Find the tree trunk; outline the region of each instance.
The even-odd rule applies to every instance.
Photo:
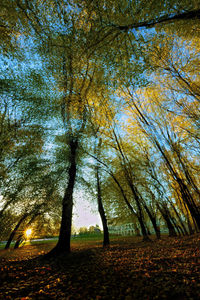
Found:
[[[177,225],[177,226],[184,237],[186,235],[184,231],[184,230],[181,225]]]
[[[12,241],[18,229],[23,221],[27,218],[28,214],[24,214],[18,222],[15,227],[11,233],[9,238],[6,244],[5,249],[8,249],[9,248]]]
[[[150,237],[151,235],[151,234],[150,230],[146,224],[146,226],[147,232]]]
[[[41,215],[40,214],[37,210],[43,205],[40,205],[36,207],[36,211],[35,211],[33,216],[32,217],[29,221],[27,225],[26,223],[26,228],[30,226],[37,216]],[[20,243],[24,240],[23,239],[24,234],[22,233],[20,233],[17,238],[15,245],[14,244],[14,249],[20,248],[19,247]]]
[[[157,205],[157,206],[162,215],[162,217],[163,217],[168,228],[170,238],[172,236],[177,236],[175,229],[170,219],[171,219],[170,216],[168,209],[165,207],[163,207],[161,208],[158,202]]]
[[[126,204],[130,211],[132,212],[133,216],[136,216],[139,222],[141,228],[141,232],[143,236],[143,239],[146,240],[150,240],[146,231],[146,229],[143,221],[142,214],[140,218],[137,213],[134,210],[132,206],[129,202],[123,189],[121,185],[117,179],[114,175],[115,174],[111,173],[110,174],[120,189],[121,193]],[[135,197],[135,192],[134,194],[134,199]],[[138,198],[137,194],[136,197],[137,198]],[[141,211],[140,215],[142,213]],[[139,206],[140,208],[140,203]],[[140,233],[139,234],[140,236]]]
[[[133,221],[134,230],[136,235],[137,236],[141,236],[140,231],[135,221]]]
[[[136,189],[130,181],[129,184],[129,185],[133,194],[134,198],[135,199],[138,211],[137,215],[139,223],[140,223],[142,235],[143,235],[143,240],[146,241],[151,241],[151,239],[149,237],[145,226],[143,213],[142,208],[140,202],[140,201],[137,190]]]
[[[188,217],[187,222],[188,228],[190,235],[193,235],[194,234],[194,230],[193,229],[190,221]]]
[[[152,214],[147,206],[148,205],[144,205],[144,207],[150,219],[154,229],[157,239],[160,239],[160,229],[157,225],[156,223],[156,219]]]
[[[22,242],[23,234],[20,234],[17,238],[16,242],[14,246],[14,249],[18,249],[21,242]]]
[[[183,204],[185,208],[186,212],[187,224],[190,236],[191,235],[195,234],[194,233],[194,229],[193,231],[192,225],[190,221],[189,210],[186,204],[186,203],[183,202]]]
[[[165,221],[168,228],[169,233],[169,237],[173,237],[178,235],[177,234],[173,225],[168,215],[167,214],[163,214],[163,217]]]
[[[102,201],[101,190],[99,175],[99,168],[98,163],[96,167],[96,171],[97,189],[97,193],[98,209],[101,219],[103,227],[103,233],[104,237],[103,242],[103,247],[109,246],[110,244],[109,237],[109,233],[107,224],[107,220],[105,212]]]
[[[188,235],[188,232],[179,214],[173,203],[170,201],[169,201],[178,219],[181,226],[181,230],[183,235]]]
[[[183,201],[185,202],[189,210],[192,217],[196,223],[197,227],[197,231],[200,230],[200,216],[198,208],[195,203],[187,187],[183,181],[179,178],[178,178],[177,182],[179,183],[180,189],[182,196]]]
[[[143,238],[143,241],[150,241],[150,237],[149,239],[148,234],[144,223],[143,218],[140,214],[138,217],[138,220],[140,225]]]
[[[179,236],[181,236],[181,232],[179,227],[176,223],[175,219],[172,217],[171,216],[171,221],[173,225],[176,230],[176,232],[177,232]]]
[[[196,221],[193,216],[192,217],[194,228],[197,234],[199,231],[199,229],[197,225]]]
[[[108,228],[106,215],[105,212],[103,205],[101,190],[100,176],[99,171],[99,161],[97,161],[96,164],[96,178],[97,190],[97,194],[98,212],[99,212],[103,227],[103,247],[107,247],[110,245],[109,234]],[[97,134],[95,134],[96,141],[95,146],[95,150],[97,157],[98,160],[100,156],[101,140],[100,138],[99,141],[98,141],[97,136]],[[97,140],[98,142],[98,144],[97,145]]]
[[[180,190],[183,202],[186,204],[189,210],[191,215],[194,219],[198,227],[199,230],[200,228],[200,214],[198,209],[190,192],[187,186],[184,182],[178,175],[176,171],[173,167],[171,163],[166,155],[158,141],[155,138],[154,141],[157,147],[161,153],[166,162],[166,164],[169,170],[174,177],[180,188]]]
[[[73,193],[76,177],[77,168],[76,161],[78,146],[78,141],[76,138],[74,141],[72,138],[69,144],[70,148],[70,166],[68,172],[68,184],[63,198],[62,207],[62,216],[60,230],[59,239],[57,245],[46,255],[49,256],[54,255],[58,255],[62,253],[70,253],[71,228],[72,222],[73,199]]]

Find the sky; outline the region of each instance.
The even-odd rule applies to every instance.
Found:
[[[91,200],[86,200],[82,191],[80,191],[76,193],[74,198],[75,202],[73,212],[73,223],[76,228],[85,227],[95,226],[97,223],[102,229],[102,224],[100,219],[97,207],[97,205],[95,202],[91,202]]]

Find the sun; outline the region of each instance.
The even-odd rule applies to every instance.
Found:
[[[30,228],[25,231],[25,235],[28,239],[30,237],[32,233],[32,229]]]

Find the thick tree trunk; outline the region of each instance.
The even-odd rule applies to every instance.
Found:
[[[103,205],[101,193],[100,179],[99,176],[99,167],[97,162],[96,171],[97,189],[97,193],[98,209],[101,219],[103,227],[103,233],[104,237],[103,242],[103,247],[109,246],[110,244],[109,237],[109,233],[107,224],[107,220],[105,212]]]
[[[19,228],[22,222],[27,218],[28,214],[24,214],[18,222],[13,230],[10,235],[5,247],[5,249],[8,249],[9,248],[12,241],[14,237],[17,232],[17,231]]]
[[[68,184],[63,198],[62,207],[62,215],[60,231],[59,238],[57,245],[48,253],[48,256],[55,255],[63,253],[70,253],[71,228],[72,222],[73,199],[73,193],[76,177],[77,167],[76,162],[78,146],[78,141],[76,140],[71,140],[69,146],[70,144],[70,166],[68,172]]]

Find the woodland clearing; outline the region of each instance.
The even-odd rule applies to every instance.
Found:
[[[99,299],[124,299],[128,300],[135,299],[200,299],[200,233],[195,235],[186,237],[172,238],[164,237],[159,241],[153,239],[153,242],[142,242],[142,238],[128,237],[120,237],[112,238],[110,248],[103,249],[99,239],[90,240],[82,239],[76,241],[72,241],[72,252],[55,260],[50,260],[44,259],[43,255],[49,251],[54,245],[53,243],[47,243],[31,245],[27,245],[16,250],[0,250],[1,269],[0,282],[0,299]]]

